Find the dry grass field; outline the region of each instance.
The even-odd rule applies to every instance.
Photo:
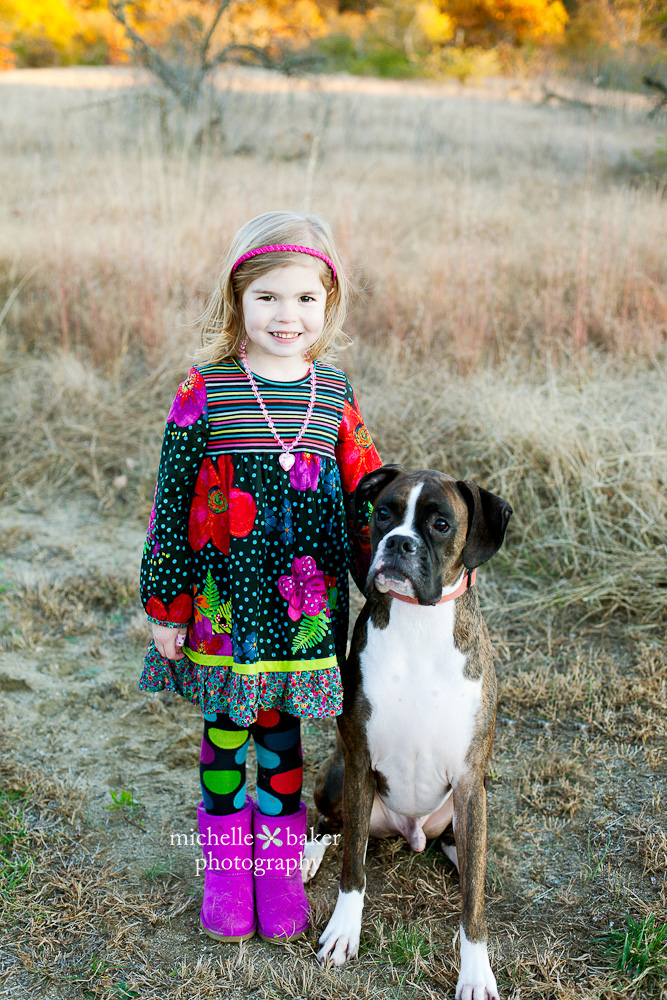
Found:
[[[196,848],[174,848],[170,837],[195,827],[201,726],[196,709],[175,695],[147,696],[136,687],[148,631],[138,599],[138,569],[166,413],[195,341],[191,322],[208,294],[223,245],[245,219],[273,207],[318,211],[332,221],[360,291],[347,326],[355,344],[341,356],[384,460],[440,469],[480,483],[510,500],[515,511],[504,549],[479,575],[480,595],[493,637],[499,681],[498,723],[489,791],[488,909],[491,957],[503,1000],[603,1000],[667,996],[667,581],[666,202],[657,142],[667,125],[636,101],[609,100],[598,109],[537,103],[535,87],[461,89],[416,85],[276,81],[264,74],[224,78],[207,108],[184,120],[143,77],[108,70],[28,71],[0,76],[0,698],[4,723],[0,732],[0,998],[99,998],[305,998],[453,998],[458,960],[459,879],[434,842],[419,856],[398,840],[370,844],[362,956],[345,970],[320,970],[315,945],[335,902],[341,850],[330,852],[309,891],[314,925],[307,938],[281,950],[254,939],[242,947],[214,943],[198,930],[202,880],[195,877]],[[333,723],[305,722],[306,800],[333,740]]]

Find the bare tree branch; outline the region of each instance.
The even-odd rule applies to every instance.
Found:
[[[202,42],[200,50],[200,64],[203,66],[207,65],[208,50],[214,33],[223,14],[230,5],[231,0],[221,0],[213,20]]]
[[[192,58],[175,60],[171,63],[128,22],[127,8],[132,9],[136,4],[136,0],[109,0],[109,8],[113,16],[123,27],[135,50],[139,52],[148,67],[177,98],[180,104],[187,109],[200,93],[206,76],[219,66],[234,57],[248,56],[253,64],[258,62],[266,68],[289,73],[298,72],[298,68],[315,61],[312,57],[299,58],[286,53],[273,60],[266,48],[248,43],[230,43],[210,58],[209,53],[215,32],[233,0],[217,0],[213,17],[206,31],[202,31],[201,41],[191,51]]]
[[[648,76],[644,76],[643,81],[646,86],[657,89],[663,94],[664,98],[667,98],[667,86],[657,79],[653,77]]]
[[[648,117],[653,118],[663,107],[667,106],[667,86],[656,78],[644,75],[643,82],[648,87],[658,90],[662,96],[658,98],[656,105],[652,109],[649,113]]]
[[[276,68],[287,76],[296,75],[302,72],[312,71],[316,72],[324,63],[323,57],[318,55],[299,56],[295,56],[291,58],[284,58]]]
[[[230,53],[236,51],[243,51],[256,56],[259,61],[267,68],[276,68],[274,61],[270,58],[265,50],[251,44],[232,43],[220,51],[210,62],[206,64],[206,70],[209,71],[227,60]]]
[[[579,99],[571,98],[561,94],[543,88],[543,95],[540,103],[543,104],[550,100],[557,100],[569,106],[584,108],[588,110],[598,110],[599,106],[593,102],[587,102]]]
[[[162,58],[156,49],[149,45],[141,35],[128,23],[125,8],[130,0],[109,0],[109,9],[113,16],[122,25],[128,36],[144,55],[151,69],[155,72],[162,81],[178,98],[183,103],[182,88],[176,75]]]

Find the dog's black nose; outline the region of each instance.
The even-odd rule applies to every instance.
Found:
[[[395,552],[398,554],[410,554],[415,552],[417,547],[415,539],[411,536],[391,535],[385,540],[385,550]]]

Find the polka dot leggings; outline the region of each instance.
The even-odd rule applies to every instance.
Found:
[[[204,806],[207,813],[214,815],[226,815],[240,810],[244,805],[246,794],[246,760],[250,736],[254,737],[258,767],[257,782],[257,803],[260,811],[268,816],[290,815],[299,809],[303,776],[299,718],[274,709],[259,710],[257,721],[248,727],[239,726],[223,713],[209,713],[204,716],[204,730],[200,758],[200,781]]]

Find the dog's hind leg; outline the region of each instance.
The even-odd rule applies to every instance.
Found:
[[[338,748],[324,761],[317,776],[314,794],[315,803],[319,814],[311,838],[304,847],[301,869],[303,882],[311,880],[318,871],[327,848],[333,842],[337,842],[337,831],[342,830],[342,800],[344,761],[342,751]]]

